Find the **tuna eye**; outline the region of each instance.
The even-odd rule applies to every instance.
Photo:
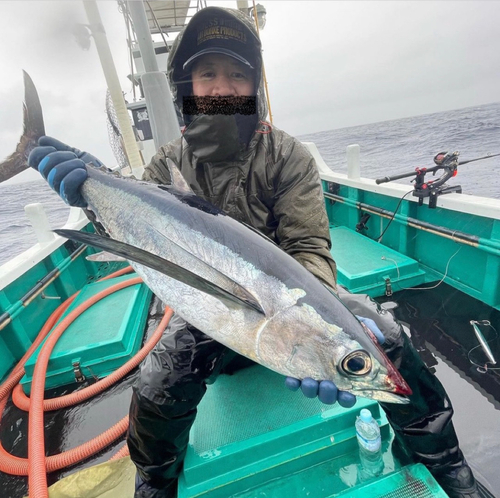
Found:
[[[341,366],[345,373],[352,375],[364,375],[371,371],[372,367],[372,363],[370,355],[366,351],[362,350],[358,350],[350,353],[344,357],[341,363]]]

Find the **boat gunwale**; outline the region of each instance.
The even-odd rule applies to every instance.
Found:
[[[348,174],[336,172],[327,165],[320,154],[315,143],[311,142],[302,142],[313,156],[317,164],[321,179],[324,181],[332,182],[372,193],[396,198],[400,198],[412,188],[411,184],[407,186],[394,182],[389,185],[385,184],[377,185],[373,179],[363,177],[357,178],[349,178]],[[439,196],[437,200],[437,207],[453,211],[479,216],[496,220],[500,220],[500,199],[465,194],[452,193]],[[405,199],[409,202],[419,203],[417,197],[409,197]],[[425,199],[423,205],[428,205],[428,199]]]

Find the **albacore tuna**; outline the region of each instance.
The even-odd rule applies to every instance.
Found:
[[[341,389],[357,395],[387,402],[405,402],[410,390],[383,352],[343,303],[307,270],[266,237],[226,215],[216,207],[194,195],[183,181],[168,187],[120,177],[89,167],[89,177],[82,186],[82,194],[91,209],[112,238],[78,232],[58,231],[61,235],[93,245],[126,258],[155,294],[188,322],[235,351],[281,374],[301,379],[306,377],[331,380]],[[179,177],[171,163],[172,178]]]
[[[58,230],[59,234],[94,246],[126,258],[154,293],[184,319],[211,337],[239,353],[279,373],[300,379],[311,377],[317,380],[331,380],[341,389],[360,396],[386,402],[405,403],[411,390],[368,331],[335,295],[307,270],[270,240],[251,228],[233,219],[214,206],[192,193],[175,165],[170,164],[173,186],[162,186],[119,176],[88,166],[89,177],[82,186],[82,196],[110,237],[83,232]]]

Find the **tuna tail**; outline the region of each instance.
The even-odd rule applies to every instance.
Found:
[[[265,315],[264,310],[252,295],[240,285],[233,283],[233,288],[231,292],[172,262],[137,247],[106,237],[91,233],[62,229],[53,231],[60,236],[90,245],[148,267],[194,288],[211,295],[221,300],[231,307],[237,306],[251,309]]]
[[[27,160],[30,152],[37,144],[39,138],[45,135],[45,131],[42,110],[39,98],[36,89],[32,80],[26,71],[23,71],[25,91],[25,100],[23,104],[23,133],[14,153],[4,160],[0,165],[0,183],[14,176],[28,168]]]

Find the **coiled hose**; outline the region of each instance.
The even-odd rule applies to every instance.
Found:
[[[25,395],[19,382],[24,374],[24,364],[45,338],[54,325],[76,297],[76,294],[70,297],[53,312],[29,349],[24,355],[0,388],[0,421],[9,396],[12,391],[14,404],[25,411],[29,411],[28,438],[28,459],[16,457],[10,454],[0,445],[0,470],[8,474],[28,476],[30,497],[48,498],[46,473],[61,469],[75,464],[102,450],[125,433],[128,427],[128,416],[97,437],[75,448],[57,455],[45,457],[44,425],[43,412],[60,409],[79,403],[92,397],[108,388],[126,375],[144,359],[161,337],[173,313],[170,308],[166,308],[164,316],[152,336],[138,353],[115,372],[82,390],[54,399],[44,400],[44,388],[47,365],[52,351],[56,343],[71,322],[96,302],[110,294],[125,287],[141,283],[141,279],[137,277],[113,285],[95,295],[68,314],[54,330],[43,346],[38,357],[33,375],[31,400]],[[105,277],[103,280],[129,273],[132,269],[128,267]],[[112,459],[116,459],[128,455],[126,444]]]

